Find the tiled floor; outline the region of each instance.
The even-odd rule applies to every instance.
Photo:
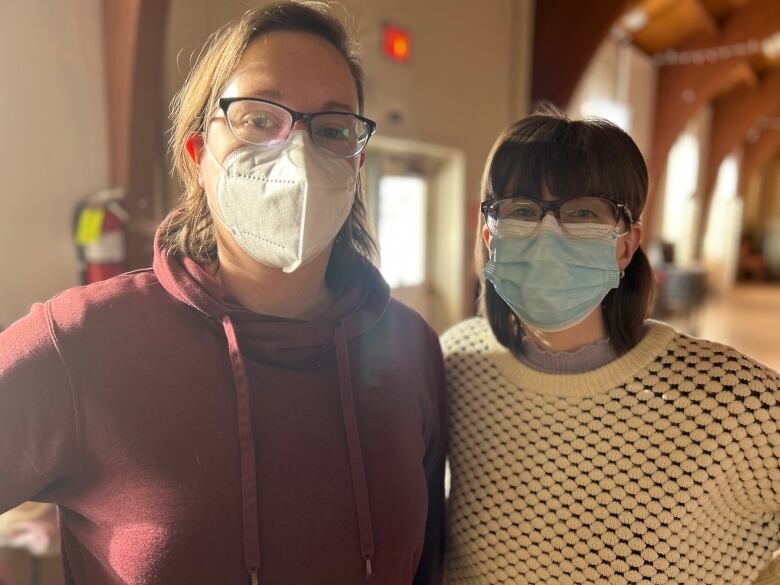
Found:
[[[690,325],[673,322],[675,326],[697,336],[721,342],[731,346],[780,372],[780,284],[775,285],[740,285],[725,294],[713,296],[697,314]]]

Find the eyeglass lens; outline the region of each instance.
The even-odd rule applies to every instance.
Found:
[[[568,199],[559,204],[559,224],[564,231],[575,237],[586,237],[595,228],[616,228],[618,221],[618,210],[613,202],[605,198],[585,196]],[[523,198],[509,198],[496,201],[488,209],[488,227],[493,234],[499,237],[527,237],[535,233],[542,219],[542,206],[535,200]]]

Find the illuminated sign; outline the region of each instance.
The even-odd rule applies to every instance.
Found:
[[[411,36],[408,31],[391,24],[385,24],[383,28],[383,51],[386,56],[393,60],[404,63],[410,61],[411,55]]]

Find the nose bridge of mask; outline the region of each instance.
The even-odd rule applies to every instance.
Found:
[[[619,235],[615,228],[602,224],[594,223],[568,224],[564,233],[562,226],[552,211],[548,211],[542,219],[540,223],[540,230],[554,233],[558,235],[566,237],[567,235],[588,240],[597,239],[608,241],[616,240]]]
[[[540,225],[540,229],[547,231],[553,232],[560,235],[564,235],[562,229],[555,215],[552,211],[548,211],[541,220]]]
[[[302,129],[294,129],[288,139],[288,146],[287,150],[290,161],[298,168],[306,168],[307,161],[312,153],[316,152],[316,147],[311,143],[311,139],[306,131]]]

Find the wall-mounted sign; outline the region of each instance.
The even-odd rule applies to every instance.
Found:
[[[411,44],[412,40],[411,35],[408,31],[392,24],[385,24],[383,27],[383,51],[386,56],[393,60],[404,63],[409,62],[411,58]]]

